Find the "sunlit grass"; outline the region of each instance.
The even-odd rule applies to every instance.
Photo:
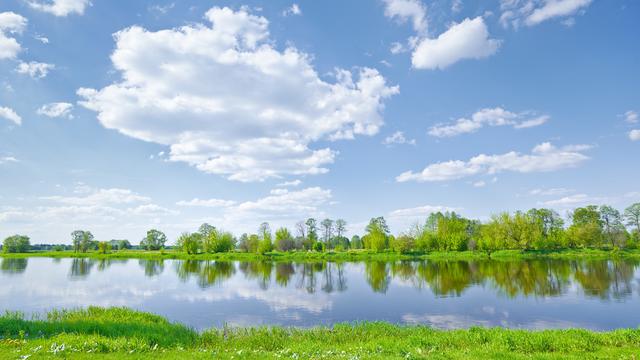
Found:
[[[0,317],[0,358],[20,358],[24,356],[29,359],[52,358],[138,358],[142,359],[205,358],[240,358],[271,359],[279,358],[384,359],[440,358],[444,359],[473,358],[539,358],[543,359],[588,358],[632,358],[640,353],[640,329],[626,329],[607,332],[594,332],[586,330],[555,330],[533,331],[496,328],[475,328],[445,331],[422,326],[401,326],[378,322],[339,324],[329,328],[322,327],[306,329],[277,327],[212,329],[199,333],[185,326],[171,323],[159,316],[123,308],[102,308],[92,307],[85,310],[55,311],[40,319],[28,320],[14,312]]]

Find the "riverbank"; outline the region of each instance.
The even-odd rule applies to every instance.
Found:
[[[473,328],[465,330],[437,330],[422,326],[407,326],[377,323],[340,324],[330,328],[299,329],[278,327],[266,328],[235,328],[213,329],[198,333],[183,325],[171,323],[162,317],[124,308],[102,308],[92,307],[85,310],[54,311],[41,319],[29,320],[18,314],[6,314],[0,318],[0,357],[39,359],[51,358],[158,359],[191,358],[245,358],[264,359],[287,358],[371,359],[444,358],[542,358],[546,359],[633,358],[640,348],[640,329],[624,329],[607,332],[596,332],[585,330],[553,330],[533,331],[496,328]]]
[[[353,250],[337,252],[272,252],[264,254],[237,252],[194,254],[188,254],[184,252],[173,250],[156,251],[134,250],[113,251],[106,253],[101,253],[94,251],[83,253],[78,253],[71,251],[51,251],[20,253],[0,253],[0,257],[13,258],[43,257],[60,258],[126,259],[142,259],[157,260],[170,259],[205,260],[254,261],[258,260],[285,261],[351,261],[378,260],[382,261],[439,259],[446,260],[501,259],[505,260],[514,259],[548,258],[563,259],[576,259],[587,258],[591,259],[640,258],[640,250],[566,249],[568,250],[533,250],[529,251],[511,250],[503,250],[490,253],[479,251],[461,251],[418,253],[374,252],[366,250]]]

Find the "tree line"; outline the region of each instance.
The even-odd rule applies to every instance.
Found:
[[[342,251],[352,249],[366,249],[374,251],[416,252],[481,250],[489,253],[499,250],[548,250],[582,248],[631,249],[640,247],[640,203],[635,203],[621,212],[609,205],[578,207],[568,215],[569,225],[555,210],[540,208],[512,213],[504,212],[493,216],[486,222],[466,218],[454,212],[438,212],[430,214],[423,222],[416,223],[407,231],[396,236],[392,235],[384,217],[372,218],[366,227],[363,236],[353,235],[350,239],[346,237],[347,223],[344,219],[325,219],[319,222],[312,217],[295,225],[295,235],[286,227],[280,227],[273,232],[268,222],[261,223],[256,233],[244,234],[237,238],[233,234],[206,223],[193,233],[185,232],[178,237],[175,248],[190,254],[238,251],[262,254],[274,251]],[[71,233],[72,249],[77,252],[98,251],[103,253],[132,248],[128,240],[96,241],[90,231],[76,230]],[[137,248],[148,250],[164,250],[168,238],[161,230],[150,229]],[[24,252],[30,250],[29,238],[23,235],[15,235],[4,239],[3,252]]]

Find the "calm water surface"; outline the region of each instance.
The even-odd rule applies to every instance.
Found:
[[[364,320],[383,320],[397,323],[426,324],[441,328],[459,328],[477,325],[519,328],[555,328],[580,327],[600,330],[640,326],[640,262],[636,260],[601,261],[588,260],[446,261],[414,261],[335,263],[229,262],[166,260],[162,261],[136,260],[53,259],[45,258],[14,259],[2,258],[0,262],[0,311],[17,310],[29,313],[41,313],[54,308],[69,308],[90,306],[125,306],[159,314],[199,329],[224,325],[280,325],[307,326]]]

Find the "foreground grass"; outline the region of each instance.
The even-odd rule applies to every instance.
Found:
[[[112,251],[105,254],[93,251],[85,253],[78,253],[71,251],[48,251],[11,254],[7,253],[0,253],[0,257],[15,258],[38,257],[67,258],[124,259],[147,259],[151,260],[172,259],[207,260],[236,260],[243,261],[262,260],[285,261],[314,261],[321,260],[328,261],[395,260],[412,260],[435,259],[466,260],[491,258],[496,259],[518,259],[541,258],[576,259],[584,258],[595,259],[626,258],[640,258],[640,250],[572,249],[564,250],[533,250],[529,251],[511,250],[503,250],[490,253],[482,251],[457,251],[424,253],[420,252],[400,253],[390,251],[376,252],[365,250],[358,250],[318,252],[307,252],[303,251],[291,252],[272,252],[264,254],[237,252],[222,253],[188,254],[184,252],[175,250],[152,251],[140,250],[132,250]]]
[[[584,330],[548,330],[540,331],[510,330],[499,328],[473,328],[466,330],[441,331],[421,326],[402,326],[380,323],[339,324],[331,328],[298,329],[277,327],[269,328],[234,328],[214,329],[199,333],[179,324],[174,324],[159,316],[121,308],[103,308],[91,307],[85,310],[57,311],[48,314],[46,318],[27,320],[18,314],[6,314],[0,318],[0,359],[94,358],[115,359],[166,359],[187,358],[191,359],[232,358],[266,359],[285,358],[305,359],[312,358],[341,359],[413,359],[426,358],[449,359],[486,358],[510,359],[517,358],[561,359],[636,359],[640,353],[640,329],[627,329],[601,333]]]

